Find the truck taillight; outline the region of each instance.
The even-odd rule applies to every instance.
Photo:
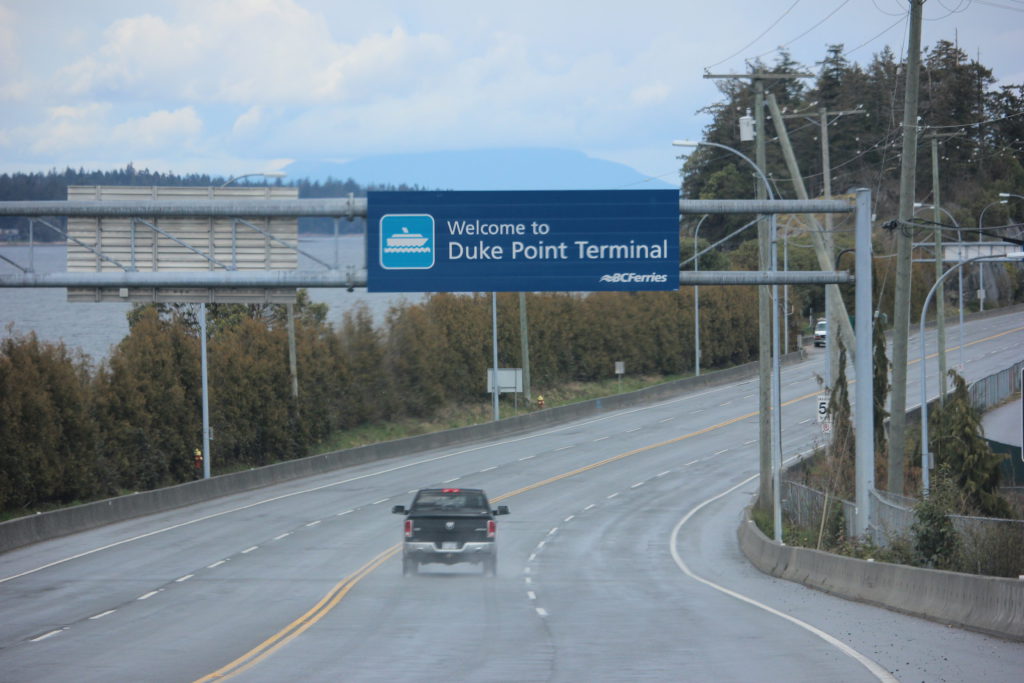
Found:
[[[411,538],[413,534],[413,522],[407,518],[404,523],[404,534],[406,538]]]
[[[496,534],[496,522],[493,520],[489,520],[487,524],[487,538],[494,538]]]

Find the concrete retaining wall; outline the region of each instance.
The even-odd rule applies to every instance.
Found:
[[[557,425],[606,412],[662,400],[689,391],[721,384],[756,375],[757,362],[744,365],[658,385],[637,391],[538,411],[498,421],[317,455],[235,473],[33,515],[0,523],[0,552],[116,522],[169,510],[291,480],[431,449],[448,448]],[[803,359],[802,351],[786,354],[782,361],[788,364]]]
[[[738,538],[742,552],[760,571],[845,598],[877,605],[916,616],[1005,638],[1024,641],[1024,580],[981,576],[861,560],[805,548],[778,545],[762,534],[750,517],[748,508],[738,530]]]

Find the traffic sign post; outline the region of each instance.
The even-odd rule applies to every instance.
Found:
[[[600,291],[676,291],[679,286],[679,196],[677,190],[637,190],[581,191],[520,191],[368,192],[367,251],[367,289],[371,292]]]

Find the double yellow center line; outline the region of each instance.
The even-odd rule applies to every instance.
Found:
[[[395,544],[378,555],[350,575],[339,582],[308,611],[262,643],[216,671],[199,679],[195,683],[223,680],[245,672],[272,655],[322,619],[333,610],[356,584],[401,550],[400,544]],[[511,491],[494,498],[491,502],[498,502],[601,467],[638,454],[671,445],[736,423],[757,416],[759,411],[753,411],[705,428],[664,441],[628,451]],[[969,346],[995,339],[1016,332],[1024,331],[1024,327],[1017,327],[964,345]],[[782,404],[788,406],[818,395],[816,391],[795,398]],[[919,362],[916,358],[907,364]],[[928,358],[938,356],[932,353]]]

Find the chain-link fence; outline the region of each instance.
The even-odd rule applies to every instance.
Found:
[[[969,392],[972,405],[983,411],[1000,404],[1008,398],[1021,390],[1020,383],[1021,372],[1024,367],[1024,361],[1019,361],[1010,368],[994,374],[977,381],[970,385]]]
[[[1024,572],[1024,521],[954,515],[949,515],[959,538],[962,570],[989,575],[1013,576]],[[886,547],[898,539],[908,539],[912,534],[912,526],[915,520],[914,508],[918,499],[873,489],[868,532],[869,540],[877,546]],[[789,524],[818,533],[830,522],[826,518],[836,514],[836,498],[796,482],[783,480],[781,492],[783,511]],[[998,405],[1020,390],[1020,376],[1024,361],[1020,361],[1010,368],[977,381],[970,386],[972,404],[982,410]],[[851,501],[841,501],[847,537],[854,537],[853,523],[856,507]],[[825,511],[827,497],[829,509]]]

